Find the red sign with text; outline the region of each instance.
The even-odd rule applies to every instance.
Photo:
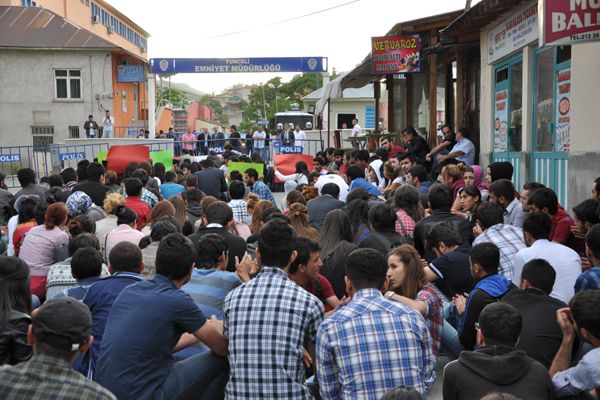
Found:
[[[403,73],[412,73],[420,71],[420,39],[419,35],[406,35],[404,36],[398,36],[376,37],[371,38],[372,44],[372,75],[381,75]]]
[[[600,41],[600,2],[596,0],[540,0],[539,4],[540,10],[540,20],[542,24],[540,39],[540,45],[567,45],[587,41]]]

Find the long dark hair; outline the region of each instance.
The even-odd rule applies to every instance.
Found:
[[[30,278],[28,265],[22,260],[16,257],[0,256],[0,332],[5,328],[10,318],[11,311],[19,311],[27,314],[31,314],[32,302],[30,291],[29,277]]]
[[[407,215],[411,217],[416,223],[423,218],[423,211],[419,199],[419,194],[417,190],[414,186],[408,185],[403,185],[395,191],[394,196],[394,205],[397,209],[401,209],[405,211]]]
[[[344,241],[351,243],[353,242],[353,232],[350,218],[344,210],[340,209],[336,209],[331,211],[327,214],[319,236],[319,241],[321,248],[321,252],[322,258],[325,258],[335,247],[339,242]]]
[[[305,161],[298,161],[295,165],[295,172],[299,174],[301,174],[308,177],[309,172],[308,171],[308,167]]]

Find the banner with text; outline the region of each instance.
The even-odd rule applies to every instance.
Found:
[[[265,58],[179,58],[175,59],[167,58],[155,58],[151,59],[151,69],[154,73],[161,74],[188,73],[232,73],[265,72],[323,72],[327,71],[327,57],[287,57]]]
[[[420,39],[419,35],[407,35],[403,36],[371,37],[372,51],[372,69],[371,71],[373,75],[382,75],[402,73],[409,73],[420,72]]]
[[[556,129],[556,151],[564,151],[568,152],[570,149],[570,131],[571,127],[570,118],[570,86],[571,68],[566,68],[558,71],[556,89],[556,119],[555,123]]]
[[[520,8],[488,32],[488,65],[492,63],[538,39],[538,7],[536,2],[531,2]]]
[[[507,151],[508,145],[507,141],[508,121],[508,90],[504,89],[495,92],[494,123],[494,153]]]
[[[540,28],[540,46],[549,45],[569,45],[581,42],[590,41],[600,41],[600,3],[595,0],[539,0]]]

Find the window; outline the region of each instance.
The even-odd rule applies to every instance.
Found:
[[[26,7],[36,7],[36,2],[31,0],[21,0],[21,6]]]
[[[119,26],[119,20],[112,16],[110,18],[111,22],[111,26],[113,27],[114,32],[118,32]]]
[[[69,126],[68,128],[69,134],[69,138],[79,138],[80,136],[79,130],[79,126]]]
[[[102,24],[106,26],[109,26],[109,18],[110,16],[107,11],[101,10],[101,16]]]
[[[55,99],[81,99],[81,71],[77,69],[57,69],[54,70],[55,84]]]
[[[32,126],[33,150],[36,151],[47,151],[49,146],[49,145],[53,143],[54,126],[44,125],[39,125],[35,126]]]
[[[95,4],[96,3],[91,3],[91,8],[92,16],[95,16],[100,15],[100,7]]]
[[[129,28],[127,28],[127,40],[131,42],[133,42],[133,30]]]
[[[124,23],[120,22],[119,23],[119,35],[125,38],[126,36],[126,25]]]

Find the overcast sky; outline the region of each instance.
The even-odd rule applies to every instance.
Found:
[[[148,54],[150,58],[192,58],[314,56],[329,57],[329,71],[334,67],[339,71],[352,70],[370,51],[370,37],[384,35],[397,23],[464,8],[466,0],[295,0],[220,0],[214,1],[172,0],[156,3],[145,0],[109,0],[107,1],[152,35],[148,43]],[[275,76],[265,73],[225,74],[182,74],[172,77],[173,81],[183,82],[205,92],[217,92],[236,83],[250,84],[263,82]],[[279,24],[275,23],[327,9],[339,7],[295,20]],[[289,81],[294,74],[279,74]],[[227,35],[238,31],[246,31],[238,34]]]

